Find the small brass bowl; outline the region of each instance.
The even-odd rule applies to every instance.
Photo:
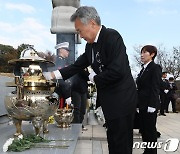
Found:
[[[63,108],[65,109],[58,109],[54,116],[55,121],[57,122],[57,126],[61,128],[67,128],[71,126],[71,123],[73,119],[73,113],[74,109],[70,108],[70,109]]]

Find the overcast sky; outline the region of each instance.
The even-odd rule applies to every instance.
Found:
[[[148,44],[152,44],[158,46],[162,44],[168,49],[170,49],[174,46],[180,46],[180,0],[81,0],[81,5],[85,5],[94,6],[100,14],[103,26],[114,28],[119,31],[123,38],[125,43],[130,60],[132,62],[131,56],[134,54],[133,47],[136,46]],[[55,38],[55,34],[50,34],[51,22],[52,8],[52,4],[51,0],[0,0],[0,44],[10,45],[16,48],[19,45],[23,43],[35,45],[34,46],[37,51],[44,51],[49,50],[55,53],[54,47],[56,42]],[[84,47],[84,41],[83,44],[79,46],[79,51],[83,53]]]

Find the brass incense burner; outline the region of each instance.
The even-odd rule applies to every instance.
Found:
[[[54,116],[55,121],[57,122],[57,126],[61,128],[67,128],[71,126],[71,123],[73,119],[73,108],[61,108],[63,109],[58,109]]]
[[[21,123],[22,125],[22,120],[32,121],[32,123],[35,129],[36,135],[40,135],[41,129],[42,127],[44,133],[48,133],[47,125],[47,121],[50,115],[54,115],[58,107],[58,101],[51,102],[47,99],[54,91],[56,85],[53,81],[49,81],[45,79],[42,73],[43,71],[47,71],[47,67],[55,64],[42,58],[38,56],[37,52],[33,48],[29,46],[27,49],[23,50],[21,54],[21,58],[19,59],[10,60],[9,63],[15,66],[14,71],[15,79],[14,77],[14,82],[8,83],[6,85],[11,87],[15,87],[17,89],[12,92],[7,96],[5,98],[5,106],[16,127],[16,136],[22,134]]]

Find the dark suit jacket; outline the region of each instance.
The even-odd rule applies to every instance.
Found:
[[[176,91],[177,89],[178,91],[177,85],[173,82],[174,83],[169,83],[169,92],[167,93],[168,97],[174,97],[174,95]]]
[[[138,105],[139,109],[143,110],[147,110],[148,106],[149,107],[157,108],[159,103],[160,86],[161,82],[161,74],[162,74],[160,66],[154,63],[154,61],[153,61],[151,62],[150,62],[145,70],[141,76],[138,75],[136,82],[137,83],[138,93]]]
[[[76,92],[83,94],[84,93],[88,93],[88,85],[87,81],[89,81],[89,77],[88,79],[89,73],[87,69],[85,70],[83,70],[77,74],[73,76],[71,82],[72,80],[71,88],[71,92],[75,91]]]
[[[99,65],[92,62],[92,44],[86,44],[85,53],[81,55],[75,63],[67,67],[60,70],[60,72],[62,75],[63,79],[66,79],[77,73],[81,70],[91,65],[91,66],[96,73],[97,74],[94,78],[95,83],[97,88],[97,105],[101,105],[105,118],[110,120],[133,113],[134,113],[136,105],[136,90],[135,83],[132,77],[129,65],[128,57],[126,53],[126,48],[124,44],[123,40],[120,34],[116,31],[112,29],[107,29],[103,25],[96,45],[95,50],[99,52],[99,57],[97,57],[101,59],[101,64],[103,67],[101,72],[99,72]],[[96,56],[94,58],[96,61]]]
[[[160,97],[161,103],[160,107],[161,105],[161,110],[164,110],[166,103],[167,105],[168,98],[168,94],[163,91],[167,89],[168,91],[170,87],[168,80],[166,79],[162,80],[164,79],[161,79],[161,83],[160,86],[161,84],[160,89]]]
[[[162,80],[164,79],[161,79],[161,85],[160,90],[160,94],[165,94],[165,95],[167,94],[163,91],[166,89],[169,90],[170,88],[169,81],[166,79]]]

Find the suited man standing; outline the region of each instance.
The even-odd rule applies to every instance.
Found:
[[[43,72],[44,76],[48,79],[57,78],[63,78],[64,80],[79,72],[85,68],[91,66],[93,70],[89,75],[89,79],[96,84],[97,90],[97,105],[101,106],[106,120],[107,126],[107,136],[109,152],[111,154],[132,154],[133,136],[133,119],[135,111],[137,95],[136,94],[136,87],[131,72],[125,46],[123,40],[121,36],[116,30],[107,28],[105,26],[101,25],[101,21],[99,15],[94,7],[83,6],[78,8],[75,13],[71,17],[71,21],[74,22],[75,28],[80,35],[80,37],[87,41],[85,52],[75,62],[75,63],[63,69],[52,72]]]
[[[176,83],[175,85],[174,79],[175,78],[171,77],[169,79],[169,90],[167,94],[168,96],[167,104],[166,105],[166,111],[168,114],[169,110],[168,112],[169,104],[171,101],[173,113],[178,113],[176,110],[176,104],[175,91],[178,89]]]
[[[149,45],[145,45],[141,50],[141,60],[144,64],[143,68],[139,74],[136,81],[138,90],[138,106],[139,110],[140,128],[143,142],[147,142],[153,145],[157,142],[156,117],[157,119],[157,107],[159,103],[159,98],[161,79],[161,70],[160,66],[154,63],[154,58],[156,57],[157,53],[157,49],[155,46]],[[144,150],[144,154],[157,154],[157,148],[150,148],[146,147]]]
[[[167,72],[162,72],[161,89],[160,87],[160,102],[161,100],[160,107],[160,114],[158,115],[166,116],[166,114],[164,113],[164,109],[165,110],[167,105],[168,97],[167,93],[169,92],[169,88],[170,88],[168,80],[166,79],[167,75]]]

